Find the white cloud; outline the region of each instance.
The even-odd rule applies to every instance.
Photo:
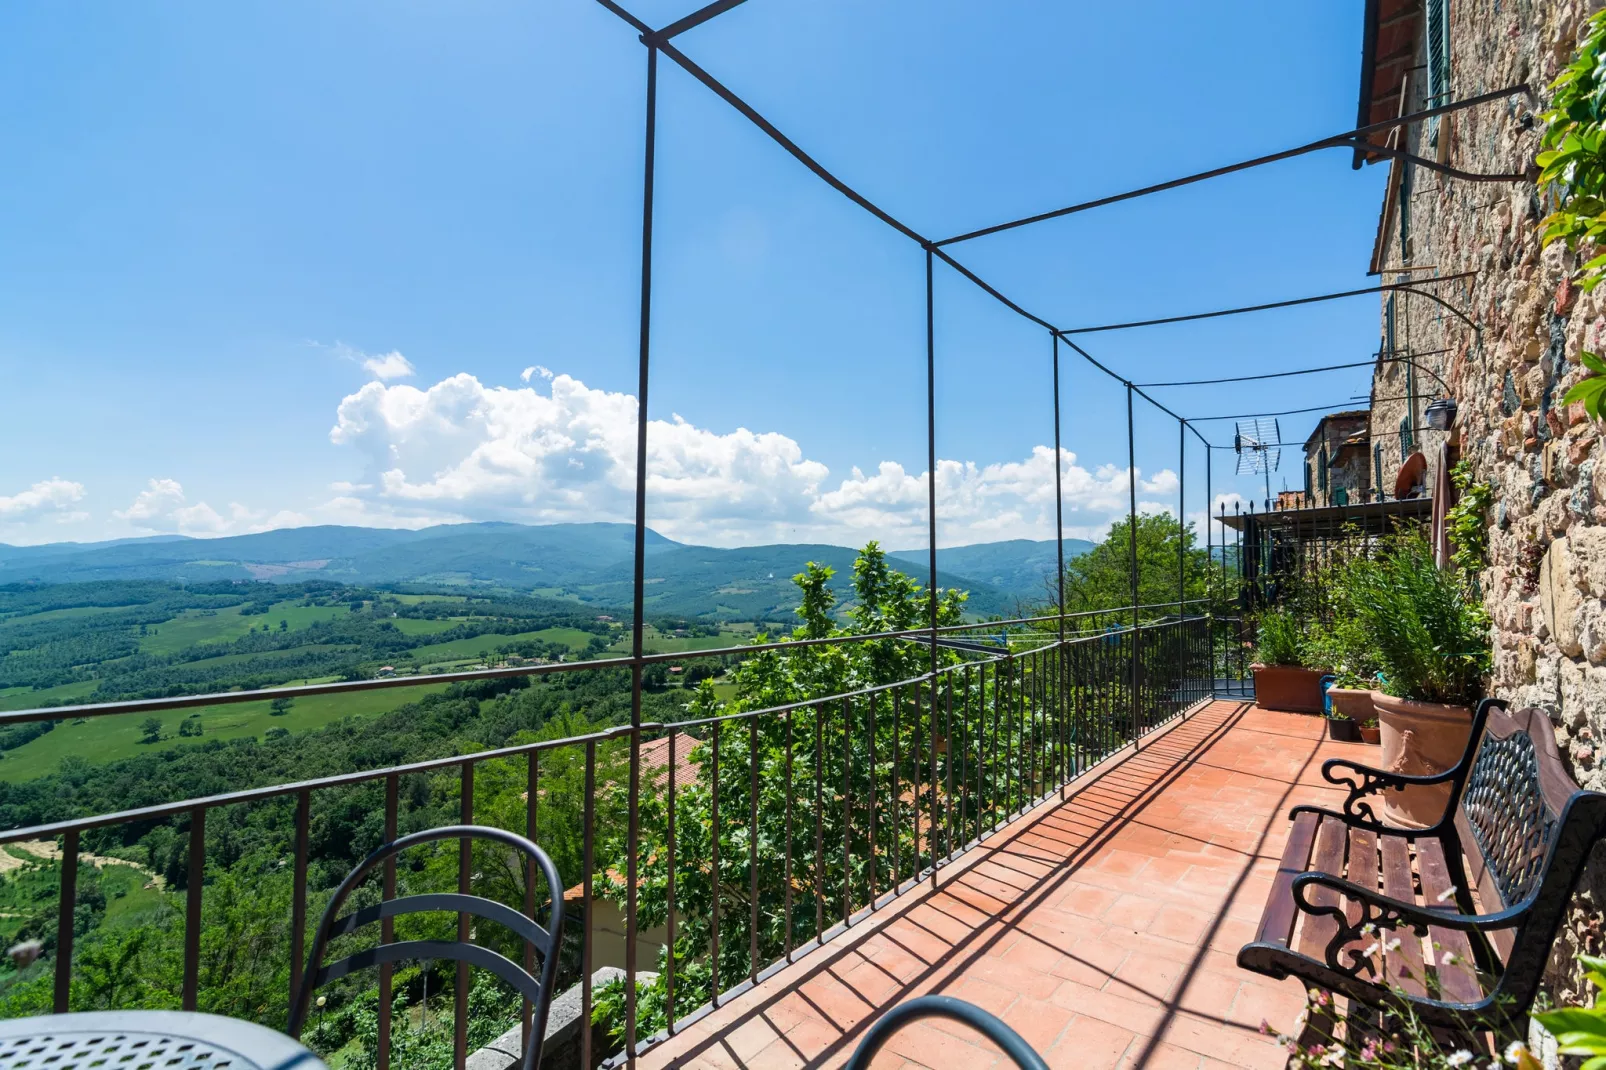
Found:
[[[521,373],[520,378],[522,382],[529,383],[534,375],[539,375],[542,379],[549,380],[554,379],[554,373],[547,368],[541,365],[533,365],[525,368]]]
[[[86,491],[82,484],[56,477],[34,483],[28,488],[10,496],[0,495],[0,519],[15,522],[53,512],[66,512],[68,507],[84,498]]]
[[[367,357],[361,361],[362,367],[377,379],[382,381],[410,377],[415,374],[415,369],[405,356],[398,351],[393,351],[388,353]]]
[[[459,374],[426,388],[372,382],[342,400],[329,438],[365,458],[363,478],[336,485],[341,498],[317,511],[321,521],[330,509],[367,523],[412,524],[451,520],[510,519],[536,523],[631,519],[634,499],[636,400],[628,394],[593,389],[567,374],[520,388],[486,386],[472,375]],[[812,539],[848,543],[872,536],[897,543],[924,541],[927,520],[927,477],[885,460],[868,475],[856,468],[833,486],[827,466],[806,457],[800,443],[782,434],[738,428],[727,433],[698,428],[677,415],[648,424],[648,523],[670,537],[717,545]],[[937,469],[939,538],[943,544],[1018,537],[1051,538],[1054,518],[1054,450],[1039,445],[1023,460],[989,465],[941,459]],[[1098,537],[1128,505],[1128,471],[1111,465],[1088,471],[1069,450],[1060,453],[1067,534]],[[1138,481],[1141,494],[1175,491],[1177,476],[1168,470]],[[534,365],[521,379],[546,372]]]
[[[329,351],[338,357],[358,364],[377,380],[387,381],[414,376],[416,370],[409,360],[397,349],[386,353],[370,354],[357,347],[338,341],[330,345],[309,341],[308,345]]]
[[[307,516],[287,510],[270,513],[251,509],[237,502],[230,503],[227,514],[222,514],[205,502],[189,503],[180,482],[166,478],[152,478],[126,509],[112,512],[114,516],[143,531],[201,536],[239,534],[278,528],[300,526],[311,522]]]

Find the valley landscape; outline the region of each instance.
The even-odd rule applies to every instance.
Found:
[[[448,686],[428,683],[356,694],[274,699],[273,688],[392,675],[425,675],[497,664],[599,658],[629,653],[632,527],[621,524],[529,526],[490,522],[409,531],[342,527],[298,528],[215,540],[163,536],[96,544],[0,545],[0,711],[233,690],[262,690],[262,699],[146,718],[133,715],[25,723],[0,728],[0,786],[20,784],[71,765],[94,765],[234,740],[275,740],[408,707]],[[679,544],[649,531],[646,604],[648,652],[670,653],[742,645],[760,632],[785,635],[797,624],[795,575],[810,561],[829,566],[840,613],[851,609],[854,550],[819,543],[722,549]],[[940,583],[968,592],[965,610],[974,619],[1004,616],[1041,599],[1054,568],[1055,543],[1018,540],[940,550]],[[918,580],[926,573],[927,551],[891,551],[887,563]],[[1091,545],[1067,539],[1068,556]]]

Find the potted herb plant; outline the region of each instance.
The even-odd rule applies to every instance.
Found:
[[[1362,743],[1376,745],[1380,743],[1381,730],[1378,718],[1371,717],[1359,723],[1357,728]]]
[[[1420,534],[1395,537],[1371,562],[1356,562],[1345,569],[1341,583],[1353,618],[1377,662],[1380,685],[1370,693],[1380,727],[1383,768],[1409,775],[1432,775],[1451,767],[1463,754],[1471,728],[1472,708],[1481,696],[1489,662],[1489,622],[1481,603],[1472,597],[1459,573],[1437,567],[1429,544]],[[1403,826],[1424,827],[1440,819],[1449,800],[1449,785],[1417,786],[1385,795],[1386,819]]]
[[[1330,720],[1347,722],[1335,732],[1330,724],[1329,738],[1353,742],[1364,740],[1359,728],[1369,722],[1376,727],[1371,691],[1377,668],[1369,642],[1350,605],[1344,578],[1350,566],[1347,562],[1335,569],[1334,581],[1327,586],[1325,610],[1332,622],[1315,629],[1310,641],[1310,658],[1332,667],[1333,682],[1326,692],[1331,712]]]
[[[1281,610],[1267,612],[1260,620],[1253,662],[1250,667],[1253,674],[1257,708],[1311,714],[1323,714],[1321,671],[1305,667],[1306,639],[1299,623],[1293,614]]]

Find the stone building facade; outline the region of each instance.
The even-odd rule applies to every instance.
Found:
[[[1392,496],[1403,482],[1433,484],[1441,458],[1467,458],[1475,480],[1494,485],[1489,562],[1480,579],[1495,631],[1492,695],[1549,710],[1579,784],[1606,791],[1600,748],[1606,725],[1606,461],[1601,427],[1559,399],[1581,378],[1580,351],[1606,347],[1606,287],[1582,296],[1570,282],[1576,259],[1560,246],[1541,249],[1538,224],[1549,204],[1532,182],[1471,183],[1399,160],[1374,159],[1391,170],[1371,267],[1384,283],[1408,283],[1415,292],[1384,295],[1380,351],[1372,388],[1374,479]],[[1533,89],[1372,140],[1473,173],[1520,173],[1528,170],[1540,145],[1538,114],[1549,100],[1548,86],[1573,57],[1584,18],[1602,5],[1598,0],[1368,0],[1360,120],[1364,124],[1524,83]],[[1569,939],[1559,948],[1556,962],[1562,998],[1577,994],[1563,969],[1570,949],[1601,950],[1600,896],[1606,884],[1598,875],[1583,892]],[[1447,433],[1426,428],[1425,407],[1441,395],[1455,399],[1458,414]],[[1432,292],[1476,322],[1476,329],[1424,294]]]
[[[1370,463],[1369,414],[1365,409],[1328,414],[1322,418],[1304,444],[1305,476],[1304,506],[1311,507],[1358,504],[1371,500],[1372,481]]]

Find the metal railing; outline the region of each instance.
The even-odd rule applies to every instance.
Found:
[[[598,882],[623,911],[627,976],[642,973],[637,948],[644,933],[660,931],[661,1007],[654,1021],[642,1023],[636,984],[623,992],[624,1034],[638,1051],[683,1027],[927,879],[935,885],[946,865],[1110,756],[1211,694],[1220,667],[1218,625],[1209,615],[1177,616],[1081,635],[1076,628],[1089,614],[949,627],[942,634],[982,633],[984,642],[937,642],[941,665],[908,678],[747,710],[667,723],[652,723],[57,821],[0,833],[0,843],[61,839],[54,963],[54,1010],[73,1009],[75,887],[85,840],[113,827],[171,822],[186,836],[181,1006],[202,1006],[201,943],[208,856],[208,815],[227,808],[293,807],[289,926],[290,962],[302,962],[310,913],[309,850],[315,806],[353,801],[382,808],[383,837],[393,839],[430,791],[438,805],[456,791],[455,823],[476,823],[476,773],[523,780],[522,834],[541,844],[541,807],[554,801],[542,779],[554,769],[583,784],[577,888],[577,947],[565,972],[581,986],[582,1021],[592,1020]],[[625,667],[630,658],[277,689],[271,695],[361,691],[412,684],[493,679]],[[0,722],[116,715],[261,699],[257,691],[53,708],[0,715]],[[814,647],[869,643],[891,651],[910,641],[933,642],[930,628],[647,657],[643,661],[802,653]],[[393,1029],[392,966],[378,975],[378,1066],[388,1069]],[[469,968],[459,965],[455,988],[454,1063],[462,1067],[467,1050]],[[465,845],[456,867],[457,891],[469,892],[478,868]],[[535,875],[527,871],[511,905],[536,911]],[[606,868],[598,844],[622,845],[623,873]],[[395,897],[399,874],[392,858],[376,896]],[[596,1065],[590,1029],[580,1030],[581,1066]],[[645,767],[642,749],[661,740],[667,761]],[[1176,611],[1177,602],[1139,610]],[[395,938],[389,920],[379,939]]]

